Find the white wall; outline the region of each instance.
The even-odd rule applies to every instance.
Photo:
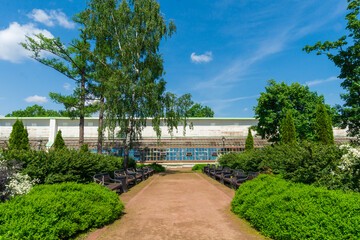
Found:
[[[194,127],[192,130],[188,128],[186,130],[186,137],[217,137],[221,136],[230,137],[246,137],[249,127],[257,124],[257,120],[249,118],[245,119],[241,118],[201,118],[199,119],[189,119],[189,122],[192,122]],[[58,130],[61,130],[63,138],[78,138],[79,134],[79,120],[73,120],[66,118],[18,118],[21,119],[28,130],[30,138],[48,138],[49,142],[53,142]],[[0,138],[4,139],[9,138],[13,123],[15,122],[16,118],[0,118]],[[95,118],[85,118],[85,138],[97,138],[97,132],[98,120]],[[143,138],[155,138],[156,135],[151,126],[151,121],[149,120],[143,131]],[[346,130],[334,128],[334,135],[338,137],[346,137]],[[183,126],[179,126],[177,131],[174,131],[174,137],[183,137]],[[170,137],[166,126],[161,126],[162,136],[164,138]]]

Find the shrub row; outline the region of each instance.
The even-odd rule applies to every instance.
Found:
[[[218,160],[221,165],[229,167],[233,169],[238,168],[248,171],[257,171],[261,172],[265,171],[279,174],[285,178],[295,182],[300,182],[308,184],[312,184],[325,185],[330,188],[341,188],[344,184],[341,179],[334,181],[328,181],[329,177],[338,174],[340,170],[338,167],[343,153],[344,151],[333,145],[327,145],[307,143],[306,142],[301,144],[287,145],[278,145],[268,146],[259,150],[240,153],[230,153],[220,156]]]
[[[104,187],[95,184],[91,184],[61,183],[63,184],[44,185],[40,185],[33,188],[29,194],[18,196],[11,200],[4,203],[0,204],[0,239],[67,239],[72,236],[87,229],[100,227],[110,223],[119,217],[124,206],[120,201],[118,195]]]
[[[153,168],[155,173],[164,172],[165,172],[165,167],[162,166],[162,165],[155,163],[151,163],[153,164],[146,164],[148,165],[142,164],[138,164],[137,167],[140,167],[149,166]]]
[[[64,182],[69,182],[71,181],[81,183],[91,182],[93,175],[103,172],[107,172],[111,173],[115,170],[121,169],[123,160],[124,159],[112,156],[98,155],[93,153],[87,152],[69,150],[63,149],[65,150],[51,151],[47,152],[43,151],[18,151],[20,150],[6,151],[3,156],[8,160],[16,160],[22,163],[23,172],[27,174],[32,178],[36,178],[40,180],[40,183],[50,184]]]
[[[202,171],[202,169],[206,166],[208,165],[206,164],[196,164],[192,167],[192,171]]]
[[[273,176],[265,175],[260,175],[259,177],[240,186],[232,202],[232,211],[239,216],[248,220],[252,225],[266,236],[276,239],[337,239],[360,239],[360,204],[360,193],[348,193],[338,190],[329,190],[322,188],[287,181]]]

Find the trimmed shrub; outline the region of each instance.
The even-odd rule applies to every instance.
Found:
[[[192,167],[192,171],[202,171],[203,168],[209,164],[196,164]]]
[[[316,141],[325,144],[334,144],[334,137],[333,133],[332,122],[325,106],[323,103],[319,103],[316,107],[316,112],[315,133],[315,137]]]
[[[91,182],[94,174],[105,172],[112,174],[114,170],[122,169],[122,158],[111,156],[100,155],[89,152],[78,152],[74,150],[69,150],[63,149],[63,150],[44,152],[46,151],[7,151],[4,155],[6,159],[10,160],[15,159],[23,164],[23,173],[28,174],[32,179],[36,178],[40,180],[40,183],[50,184],[64,182],[73,182],[84,183]]]
[[[9,149],[16,150],[27,150],[30,148],[29,145],[28,133],[23,124],[22,121],[21,121],[17,119],[13,125],[12,127],[12,131],[10,135],[9,142]]]
[[[64,141],[62,137],[62,133],[60,129],[57,134],[53,145],[53,149],[56,150],[62,150],[66,148],[65,142]]]
[[[86,143],[85,143],[81,145],[80,152],[88,152],[89,150],[88,144]]]
[[[156,163],[151,163],[153,164],[137,164],[136,167],[141,167],[148,166],[153,168],[154,169],[154,173],[165,172],[166,168],[161,165]]]
[[[68,239],[78,233],[91,228],[97,228],[106,225],[119,218],[124,206],[119,199],[118,195],[104,187],[94,184],[87,185],[72,183],[61,183],[63,184],[46,185],[42,185],[34,187],[29,194],[16,197],[8,202],[0,204],[0,239]]]
[[[296,143],[296,131],[294,122],[291,110],[287,110],[286,115],[283,119],[280,128],[280,135],[281,143],[286,144],[292,144]]]
[[[260,175],[260,176],[241,185],[236,194],[231,204],[233,212],[239,216],[249,221],[252,225],[266,236],[275,239],[297,240],[302,239],[360,239],[360,204],[360,193],[346,193],[342,191],[329,190],[312,186],[291,182],[268,175]]]
[[[250,151],[254,150],[254,142],[252,134],[250,128],[248,130],[248,134],[246,140],[245,147],[245,151]]]

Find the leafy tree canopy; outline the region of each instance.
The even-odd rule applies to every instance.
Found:
[[[190,109],[187,111],[186,116],[189,117],[212,117],[214,116],[214,112],[210,107],[201,105],[202,104],[197,103],[193,105],[192,105]]]
[[[7,117],[68,117],[68,113],[64,111],[60,111],[48,110],[44,109],[44,107],[36,104],[35,105],[26,107],[26,109],[22,110],[17,110],[10,113],[5,116]]]
[[[309,53],[313,51],[317,51],[317,55],[321,55],[325,54],[336,66],[340,68],[341,72],[338,77],[344,81],[340,84],[347,92],[341,95],[341,97],[345,102],[343,106],[336,106],[340,110],[341,118],[340,124],[341,124],[343,128],[348,127],[348,132],[350,136],[355,136],[360,137],[360,22],[359,18],[360,8],[360,0],[348,0],[349,3],[347,8],[349,12],[346,16],[348,34],[340,38],[336,41],[317,42],[314,46],[305,46],[303,50]]]
[[[255,118],[258,119],[258,124],[254,128],[261,137],[264,138],[269,139],[269,141],[276,142],[280,140],[279,130],[282,119],[285,117],[286,113],[285,109],[292,109],[292,111],[298,139],[313,139],[315,132],[314,126],[316,117],[316,104],[320,102],[324,104],[324,99],[323,95],[319,95],[315,92],[311,92],[307,86],[304,86],[298,83],[292,83],[290,86],[283,82],[279,83],[272,79],[268,81],[268,85],[260,95],[257,106],[254,107],[255,114]],[[336,110],[328,105],[326,105],[331,117],[334,117]]]

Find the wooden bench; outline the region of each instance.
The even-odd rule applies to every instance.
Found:
[[[137,182],[134,176],[128,175],[126,173],[123,169],[118,170],[114,171],[114,178],[121,181],[123,185],[124,192],[127,192],[130,185],[136,185]]]
[[[127,168],[126,173],[127,175],[131,175],[131,176],[135,177],[136,181],[141,181],[145,180],[145,178],[143,172],[140,172],[136,171],[132,168]]]
[[[98,184],[104,186],[108,187],[111,191],[115,191],[119,194],[122,192],[124,192],[124,187],[121,181],[120,180],[112,179],[108,173],[101,173],[93,176],[93,181]]]

